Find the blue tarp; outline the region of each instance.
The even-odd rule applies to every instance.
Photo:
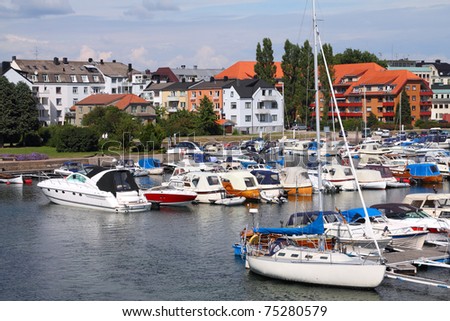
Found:
[[[273,185],[280,184],[280,181],[278,173],[270,170],[252,170],[250,173],[256,177],[258,184],[265,185]]]
[[[351,209],[344,211],[341,212],[341,213],[347,221],[348,222],[350,223],[355,221],[362,217],[365,217],[364,208],[353,208],[355,209]],[[367,210],[369,217],[372,217],[381,216],[382,214],[378,209],[374,208],[367,208]]]
[[[405,168],[409,169],[410,173],[412,177],[416,177],[433,176],[440,175],[440,172],[436,164],[430,163],[417,163],[415,164],[410,164]]]
[[[314,221],[310,224],[303,227],[294,227],[278,228],[266,227],[254,228],[254,232],[258,233],[267,234],[272,234],[292,235],[315,234],[324,234],[324,229],[323,214],[318,212],[318,215]]]
[[[145,169],[149,169],[161,167],[161,162],[159,159],[151,158],[143,158],[145,159],[140,159],[138,162],[139,166],[140,166]]]

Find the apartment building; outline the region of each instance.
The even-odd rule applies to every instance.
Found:
[[[10,82],[16,83],[22,79],[28,84],[38,100],[39,120],[43,125],[58,124],[65,124],[66,116],[70,116],[70,108],[88,96],[101,93],[112,94],[119,94],[134,93],[138,95],[146,88],[146,84],[150,81],[150,77],[132,68],[131,64],[126,65],[116,61],[108,62],[101,60],[97,62],[92,59],[85,61],[71,61],[67,58],[60,59],[56,57],[52,60],[17,59],[14,55],[8,69],[4,74]]]

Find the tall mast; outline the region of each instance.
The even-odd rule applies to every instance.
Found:
[[[319,202],[320,206],[319,210],[322,212],[323,211],[322,190],[322,171],[320,149],[320,115],[319,96],[318,73],[318,49],[317,40],[318,32],[316,15],[315,0],[313,0],[313,17],[314,39],[314,79],[315,85],[314,89],[315,93],[315,102],[316,124],[316,135],[317,149],[318,173],[318,186]]]

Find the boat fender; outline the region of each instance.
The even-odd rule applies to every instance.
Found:
[[[249,240],[248,243],[251,244],[257,244],[259,241],[259,236],[258,234],[254,234]]]

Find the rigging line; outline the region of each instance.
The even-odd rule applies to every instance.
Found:
[[[304,22],[306,19],[306,14],[308,9],[309,12],[308,5],[308,1],[305,1],[305,6],[303,12],[303,17],[302,15],[300,26],[297,37],[297,44],[298,44],[301,37],[301,36],[303,29]]]
[[[369,218],[366,205],[363,197],[361,188],[357,176],[355,167],[352,158],[349,152],[349,161],[355,180],[356,185],[365,215],[366,221],[366,228],[369,232],[369,236],[373,238],[376,248],[381,259],[383,257],[377,241],[376,240]],[[332,97],[336,110],[337,117],[342,131],[343,127],[342,121],[337,103],[336,97],[334,92],[329,70],[328,67],[325,55],[323,51],[322,44],[318,30],[317,31],[317,36],[323,58],[328,80],[330,84]],[[344,134],[343,136],[346,151],[349,151],[348,143],[347,138]],[[319,177],[321,176],[319,171]]]

